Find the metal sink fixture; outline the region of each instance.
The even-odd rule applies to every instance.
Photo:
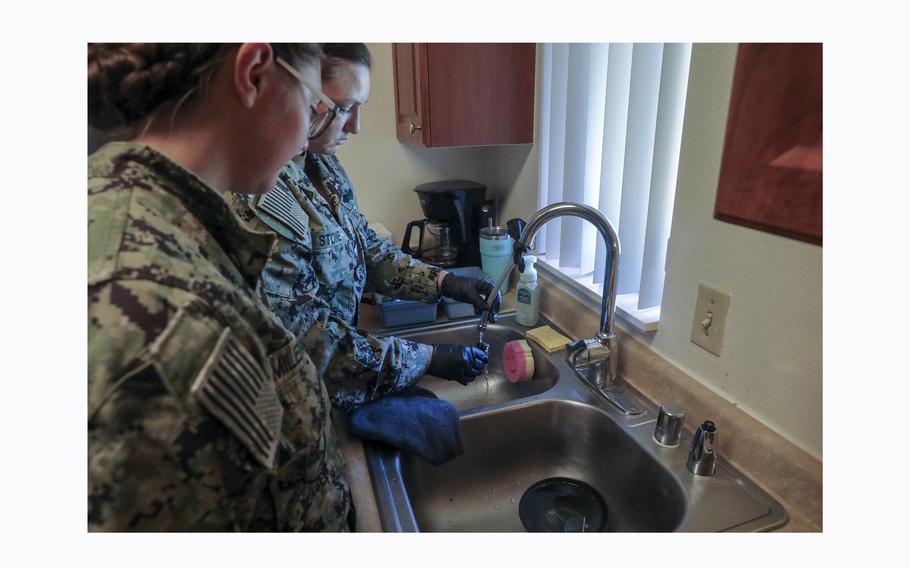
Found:
[[[779,503],[719,458],[713,477],[695,475],[686,468],[692,434],[684,432],[678,447],[663,447],[652,438],[658,409],[617,376],[626,397],[642,411],[633,415],[623,412],[573,372],[562,351],[550,355],[531,342],[537,372],[528,383],[510,384],[502,371],[501,351],[507,341],[525,336],[513,313],[502,315],[497,323],[488,325],[486,336],[491,348],[488,372],[467,386],[426,376],[420,384],[459,408],[464,454],[441,466],[434,466],[382,444],[363,442],[382,525],[385,531],[525,532],[527,523],[519,514],[523,496],[543,480],[557,478],[592,489],[600,496],[604,531],[690,531],[694,532],[771,530],[786,523],[788,516]],[[469,343],[476,335],[477,318],[396,331],[395,336],[433,343]],[[566,529],[587,530],[589,519],[571,519],[562,507],[554,506],[546,515],[564,520]],[[540,323],[559,329],[542,315]]]
[[[626,414],[637,415],[642,411],[623,393],[624,389],[616,379],[618,375],[618,340],[614,330],[615,309],[620,252],[620,243],[618,235],[607,217],[600,211],[588,205],[571,202],[557,202],[541,209],[534,214],[527,223],[517,217],[507,223],[510,236],[515,239],[513,260],[501,273],[488,297],[496,297],[517,262],[523,267],[522,255],[529,251],[535,235],[549,221],[563,217],[577,217],[592,224],[603,238],[609,260],[605,264],[605,272],[603,278],[602,302],[599,328],[594,337],[574,341],[566,345],[566,358],[576,373],[609,401]],[[489,307],[481,315],[477,328],[478,332],[477,347],[487,351],[489,346],[485,339],[490,311]]]

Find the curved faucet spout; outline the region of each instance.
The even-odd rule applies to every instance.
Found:
[[[594,338],[573,341],[566,345],[565,352],[566,359],[579,377],[589,383],[609,401],[627,415],[637,415],[643,412],[642,408],[629,397],[623,394],[623,389],[617,384],[618,368],[618,340],[614,331],[614,318],[620,246],[619,238],[608,219],[598,209],[582,204],[562,202],[547,206],[533,215],[525,227],[515,245],[515,251],[522,252],[528,250],[531,242],[541,226],[557,217],[572,216],[581,218],[593,224],[604,239],[611,258],[605,268],[600,327]],[[495,298],[515,264],[517,253],[500,276],[490,296]],[[488,351],[484,338],[484,334],[489,314],[489,309],[482,314],[478,329],[479,337],[478,346]]]
[[[597,339],[614,337],[614,318],[620,242],[616,232],[604,214],[591,206],[569,202],[559,202],[543,208],[532,216],[525,227],[516,245],[528,247],[538,231],[546,222],[559,217],[570,216],[582,218],[595,226],[603,238],[608,250],[610,262],[605,266],[604,284],[600,325]],[[507,267],[500,276],[490,297],[495,297],[514,267],[514,260]],[[482,334],[487,324],[489,312],[482,313],[478,329]]]

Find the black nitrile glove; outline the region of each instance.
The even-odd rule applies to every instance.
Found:
[[[481,279],[463,276],[458,276],[449,272],[444,278],[441,285],[441,294],[457,301],[473,305],[475,314],[479,315],[488,308],[487,298],[496,284],[488,278]],[[488,321],[494,322],[496,321],[501,302],[501,294],[497,293],[497,297],[493,302]]]
[[[464,385],[470,383],[477,376],[482,373],[488,362],[487,355],[480,349],[470,346],[447,344],[436,344],[434,348],[427,374],[450,380],[454,380]]]

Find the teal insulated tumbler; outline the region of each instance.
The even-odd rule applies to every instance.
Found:
[[[482,269],[485,274],[495,282],[499,279],[503,271],[510,266],[513,247],[513,239],[509,236],[507,228],[496,226],[481,228],[480,233],[479,246],[481,257]],[[509,282],[506,278],[501,289],[502,294],[507,293]]]

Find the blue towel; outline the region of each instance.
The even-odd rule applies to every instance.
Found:
[[[381,398],[349,411],[351,430],[358,437],[385,442],[403,451],[412,453],[433,465],[440,465],[462,454],[463,450],[458,412],[452,404],[447,401],[438,399],[431,391],[421,387],[413,386],[398,393]]]

